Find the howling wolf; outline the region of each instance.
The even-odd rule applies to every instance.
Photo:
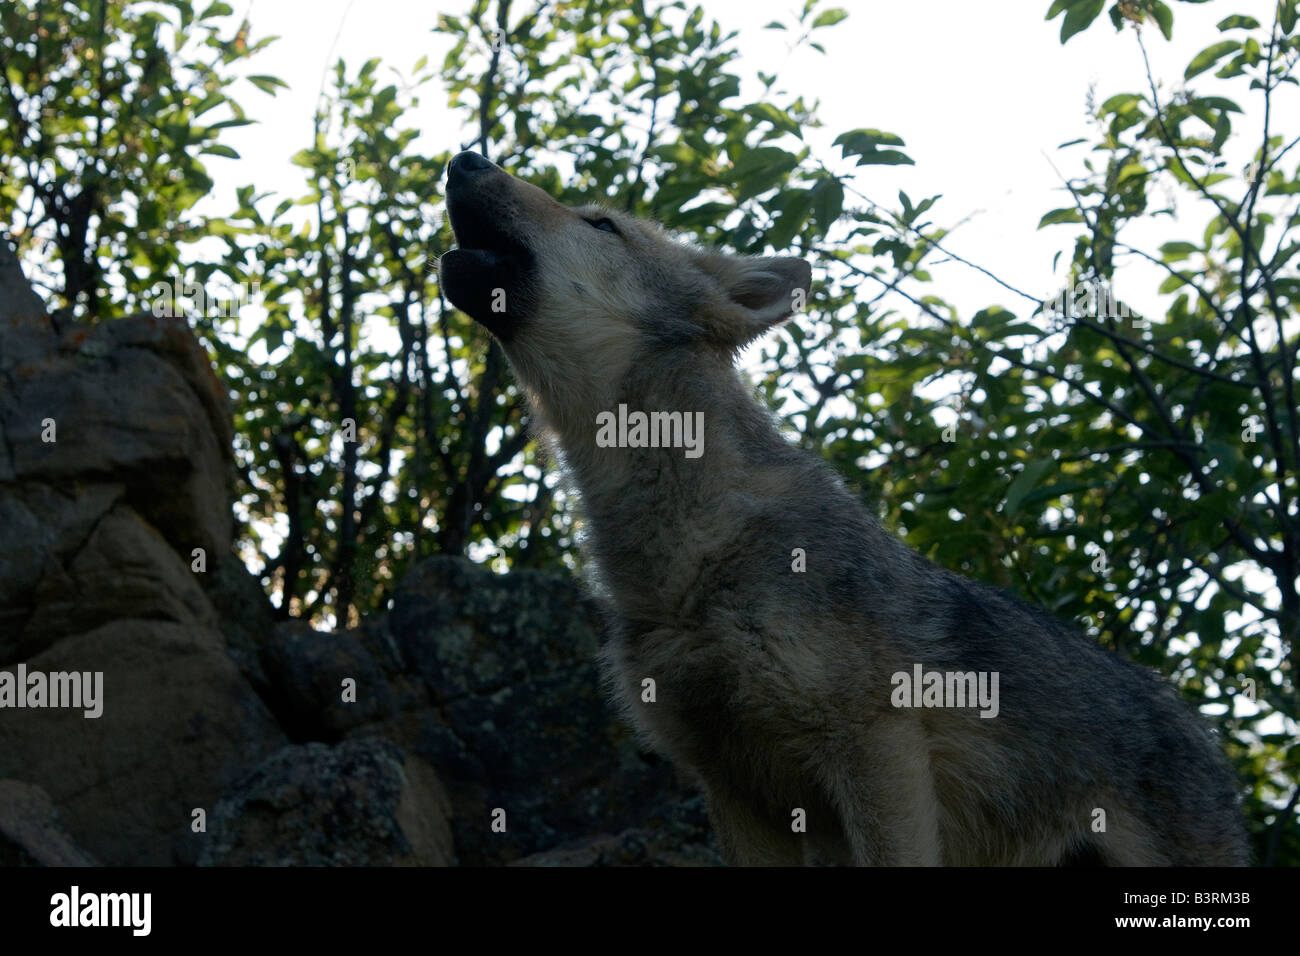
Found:
[[[1171,689],[1035,607],[934,565],[883,529],[822,460],[787,443],[734,365],[739,349],[795,312],[810,291],[810,266],[796,258],[733,256],[676,242],[655,225],[600,206],[567,207],[473,152],[460,152],[448,165],[447,208],[459,247],[440,257],[440,282],[447,297],[498,339],[529,402],[539,429],[582,501],[593,581],[614,622],[602,660],[612,691],[649,744],[692,773],[705,789],[719,842],[731,864],[851,863],[861,865],[1222,865],[1248,862],[1232,774],[1209,728]],[[697,421],[694,455],[673,444]]]

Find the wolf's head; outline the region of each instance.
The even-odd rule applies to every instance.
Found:
[[[461,152],[448,164],[447,207],[459,247],[440,257],[440,284],[451,302],[487,328],[502,344],[524,386],[536,396],[552,393],[560,382],[571,393],[577,388],[596,403],[606,402],[629,369],[650,354],[679,349],[715,354],[729,363],[738,349],[803,306],[810,284],[810,265],[797,258],[740,257],[690,247],[669,237],[657,225],[596,205],[567,207],[543,191],[508,174],[476,152]]]

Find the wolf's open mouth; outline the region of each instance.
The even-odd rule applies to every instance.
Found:
[[[485,216],[478,210],[464,208],[469,204],[449,196],[448,205],[449,219],[459,247],[461,250],[490,252],[503,255],[518,251],[519,243],[497,226],[491,217]]]
[[[529,276],[532,270],[532,257],[525,245],[498,225],[501,217],[477,190],[482,187],[456,188],[454,184],[448,191],[448,215],[459,247],[443,254],[440,260],[440,276],[448,299],[503,340],[509,338],[531,299]]]
[[[442,254],[439,263],[440,284],[448,299],[503,341],[509,339],[533,305],[535,297],[535,260],[528,246],[514,231],[519,212],[511,192],[513,180],[480,154],[462,151],[449,163],[446,195],[448,216],[459,247]]]
[[[493,217],[482,213],[472,199],[458,201],[454,195],[448,198],[449,219],[457,241],[457,248],[444,254],[444,259],[471,263],[478,274],[491,273],[499,284],[510,272],[518,269],[526,255],[522,244],[499,227]]]

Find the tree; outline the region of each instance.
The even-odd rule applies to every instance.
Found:
[[[202,236],[203,220],[189,211],[213,187],[200,156],[238,157],[218,140],[222,130],[251,122],[227,90],[238,77],[232,68],[271,40],[252,41],[247,20],[227,37],[214,21],[233,12],[227,3],[212,3],[199,15],[187,0],[169,0],[176,17],[143,5],[94,0],[54,3],[15,0],[0,7],[0,75],[5,83],[0,128],[0,209],[20,254],[40,270],[38,285],[65,314],[84,318],[145,307],[157,282],[173,284],[181,266],[181,248]],[[248,78],[270,93],[280,81],[266,75]]]

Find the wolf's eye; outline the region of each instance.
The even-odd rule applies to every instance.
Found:
[[[608,218],[602,218],[597,220],[589,219],[585,220],[595,228],[618,235],[619,231],[613,222]]]

